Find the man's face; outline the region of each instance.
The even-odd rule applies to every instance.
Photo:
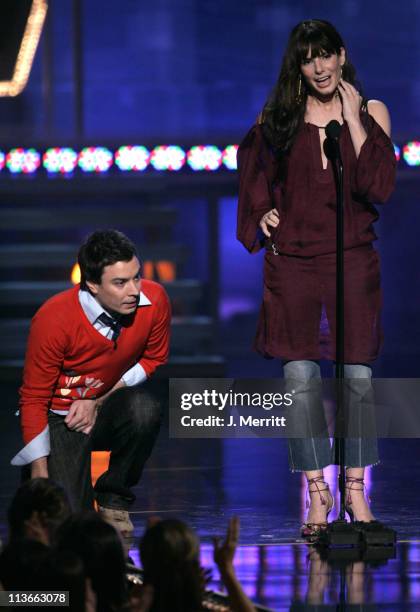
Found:
[[[100,285],[89,281],[86,284],[91,292],[104,309],[124,315],[128,315],[134,312],[137,308],[141,282],[140,271],[140,265],[137,257],[133,257],[129,262],[121,261],[111,265],[105,266],[103,272]]]

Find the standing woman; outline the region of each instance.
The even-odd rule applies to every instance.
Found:
[[[390,134],[391,128],[388,110],[382,102],[363,98],[341,36],[330,23],[320,20],[302,21],[292,30],[277,83],[256,123],[245,137],[238,151],[238,164],[240,179],[237,237],[251,253],[265,246],[264,291],[255,344],[256,350],[266,357],[282,359],[284,378],[299,382],[296,399],[308,407],[314,400],[310,393],[310,383],[321,379],[319,362],[321,358],[335,359],[336,190],[332,163],[324,153],[325,127],[332,119],[342,124],[340,143],[344,172],[345,361],[345,378],[364,379],[369,386],[371,377],[371,364],[377,357],[382,339],[380,320],[381,298],[379,260],[372,244],[376,237],[372,224],[379,216],[372,203],[385,202],[394,188],[396,161]],[[305,471],[311,507],[301,533],[312,537],[325,527],[333,501],[322,470],[335,460],[328,438],[306,438],[289,439],[289,458],[292,471]],[[346,440],[346,509],[358,521],[372,521],[373,517],[364,495],[364,467],[378,462],[377,443],[372,439],[353,438]]]

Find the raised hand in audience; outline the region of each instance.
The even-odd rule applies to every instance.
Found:
[[[235,516],[230,519],[228,526],[225,540],[221,543],[221,538],[214,538],[214,560],[220,572],[221,578],[227,590],[230,607],[233,612],[255,612],[255,607],[246,595],[236,575],[233,563],[234,558],[239,539],[240,522],[239,517]]]

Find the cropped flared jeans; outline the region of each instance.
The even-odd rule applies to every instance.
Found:
[[[320,386],[318,392],[316,384],[321,382],[320,366],[316,361],[304,360],[287,361],[283,365],[283,371],[286,384],[292,383],[294,394],[294,405],[291,410],[302,425],[305,437],[289,438],[289,463],[292,471],[302,471],[319,470],[331,464],[338,464],[335,442],[331,445],[325,421]],[[350,389],[348,411],[350,421],[354,415],[362,420],[370,415],[363,414],[363,403],[362,398],[371,392],[371,384],[372,370],[368,365],[358,364],[344,364],[344,376]],[[376,437],[368,435],[364,429],[364,434],[360,437],[345,437],[345,467],[363,467],[378,463],[378,446]],[[322,434],[317,437],[311,435],[311,423],[317,423],[318,434],[322,429]],[[370,423],[370,433],[374,430]]]

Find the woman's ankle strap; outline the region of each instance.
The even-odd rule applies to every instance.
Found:
[[[326,505],[327,501],[322,494],[323,491],[329,491],[329,484],[325,481],[323,476],[319,476],[307,480],[307,484],[308,486],[307,490],[306,503],[306,507],[309,508],[310,503],[309,505],[308,492],[310,496],[313,493],[318,493],[321,501],[321,505]],[[310,490],[309,487],[314,484],[316,488]],[[325,485],[324,488],[319,488],[319,484]]]
[[[364,487],[365,485],[364,478],[358,478],[350,476],[346,476],[346,484],[349,483],[350,485],[355,484],[360,484]]]
[[[324,480],[324,476],[319,476],[309,479],[307,479],[307,483],[308,485],[320,483],[324,484],[328,486],[328,483]]]

